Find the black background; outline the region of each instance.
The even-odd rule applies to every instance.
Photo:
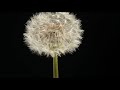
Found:
[[[23,40],[23,34],[25,31],[25,24],[28,19],[34,14],[37,12],[44,12],[48,11],[52,12],[59,11],[67,11],[76,14],[77,18],[80,18],[82,21],[82,28],[85,31],[83,37],[84,37],[82,43],[77,51],[72,54],[66,54],[65,56],[59,57],[59,68],[60,78],[68,78],[89,79],[99,79],[114,78],[119,77],[119,67],[118,50],[120,23],[120,13],[117,5],[113,6],[104,3],[96,2],[94,3],[98,3],[100,4],[88,3],[90,2],[84,3],[86,2],[76,1],[72,2],[72,1],[67,2],[63,1],[47,1],[41,2],[38,0],[29,0],[28,2],[22,1],[18,1],[8,2],[4,1],[4,2],[0,4],[4,6],[0,6],[1,7],[0,12],[0,53],[0,78],[26,78],[33,79],[52,78],[52,58],[48,58],[44,56],[39,56],[31,53],[31,52],[24,43]]]

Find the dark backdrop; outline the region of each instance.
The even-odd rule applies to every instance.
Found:
[[[99,9],[95,10],[94,7],[83,7],[84,5],[81,6],[81,2],[75,2],[68,5],[64,3],[62,6],[62,3],[56,5],[56,4],[49,3],[39,4],[37,1],[35,2],[31,0],[29,4],[16,4],[13,7],[8,5],[3,10],[1,7],[0,18],[0,71],[0,78],[29,78],[31,79],[52,78],[52,58],[48,58],[44,56],[39,56],[31,53],[31,52],[24,43],[23,40],[23,34],[25,31],[25,24],[28,19],[35,13],[37,12],[52,11],[67,11],[76,14],[77,18],[80,18],[82,21],[82,29],[84,29],[84,33],[83,38],[84,36],[82,43],[77,51],[71,55],[72,54],[66,54],[65,56],[59,57],[59,68],[60,78],[69,78],[90,79],[97,79],[114,78],[118,77],[119,69],[118,49],[118,45],[119,39],[118,41],[120,26],[120,14],[118,11],[110,10]],[[17,2],[15,3],[19,3],[21,2]]]

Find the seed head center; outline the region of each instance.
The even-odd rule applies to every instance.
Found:
[[[59,24],[49,24],[48,27],[48,29],[55,30],[61,30],[63,27],[63,25]]]

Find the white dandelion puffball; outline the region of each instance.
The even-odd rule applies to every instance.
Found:
[[[24,34],[24,40],[25,42],[32,51],[35,52],[40,55],[43,54],[49,56],[54,56],[54,53],[57,53],[58,56],[61,56],[61,54],[70,53],[71,53],[77,49],[81,43],[82,38],[82,34],[84,30],[81,29],[81,22],[78,18],[77,20],[75,15],[68,12],[42,12],[34,15],[30,19],[26,24],[26,32]]]

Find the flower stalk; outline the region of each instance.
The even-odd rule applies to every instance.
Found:
[[[58,65],[58,58],[57,53],[54,53],[53,62],[53,78],[59,78],[59,74]]]

